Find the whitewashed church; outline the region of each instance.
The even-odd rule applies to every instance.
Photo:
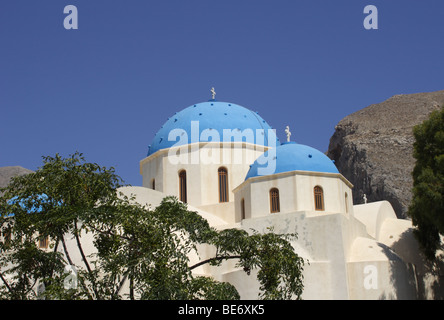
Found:
[[[276,233],[297,233],[299,238],[292,243],[297,253],[307,261],[304,267],[304,286],[303,299],[406,299],[429,298],[427,290],[427,279],[417,244],[412,234],[412,225],[410,221],[397,218],[391,205],[386,201],[358,204],[352,204],[352,184],[340,174],[332,161],[323,153],[313,148],[291,141],[290,127],[286,127],[287,141],[281,143],[272,128],[255,112],[234,103],[216,101],[213,89],[213,99],[187,107],[171,116],[153,138],[146,157],[140,161],[140,172],[143,178],[143,186],[120,188],[127,195],[135,195],[137,202],[155,207],[169,194],[188,204],[188,208],[206,218],[212,226],[219,229],[234,228],[264,232],[271,226]],[[257,299],[259,288],[254,272],[248,275],[242,270],[235,267],[235,261],[231,260],[223,263],[221,267],[202,266],[193,270],[196,274],[211,276],[217,280],[229,282],[235,286],[243,299]],[[203,247],[199,253],[190,257],[193,264],[211,257],[211,248]]]

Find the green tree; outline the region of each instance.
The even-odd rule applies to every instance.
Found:
[[[150,209],[119,193],[118,189],[123,183],[112,168],[108,169],[95,164],[87,163],[81,154],[77,153],[65,159],[58,155],[44,158],[44,165],[34,173],[14,178],[8,187],[1,190],[3,194],[0,198],[0,227],[5,239],[0,245],[0,297],[8,299],[123,299],[239,299],[239,294],[233,285],[206,277],[194,276],[192,271],[205,263],[218,268],[225,260],[236,259],[237,263],[248,275],[255,268],[261,291],[259,298],[268,299],[281,299],[300,298],[303,288],[303,270],[304,260],[295,253],[290,241],[295,238],[295,234],[279,235],[269,231],[263,234],[236,229],[217,230],[209,226],[208,222],[197,213],[188,210],[186,205],[173,197],[166,197],[158,207]],[[64,268],[75,264],[71,258],[74,254],[82,256],[82,264],[76,265],[78,286],[65,288],[64,283],[68,275]],[[211,246],[215,253],[212,257],[192,265],[188,256],[202,246]],[[82,237],[87,232],[94,234],[95,253],[87,256],[82,245]],[[48,249],[41,249],[37,244],[39,240],[48,237],[53,246]],[[68,234],[76,242],[75,252],[71,252],[67,245]]]
[[[436,251],[442,247],[440,235],[444,235],[444,108],[431,113],[430,117],[421,124],[414,127],[414,135],[415,139],[414,148],[414,156],[416,163],[413,172],[413,198],[408,212],[412,220],[413,224],[417,227],[414,232],[423,251],[428,259],[434,260],[436,255]]]

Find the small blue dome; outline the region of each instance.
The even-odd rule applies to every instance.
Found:
[[[242,137],[242,141],[251,142],[255,144],[264,145],[276,146],[280,144],[279,140],[274,133],[269,135],[268,129],[272,129],[270,126],[258,113],[236,104],[225,102],[221,102],[214,100],[209,101],[196,104],[188,107],[170,117],[156,134],[148,150],[148,156],[162,149],[169,148],[174,146],[187,144],[198,141],[193,141],[192,133],[192,122],[198,121],[199,134],[198,138],[201,142],[202,131],[209,129],[204,136],[204,142],[212,141],[212,138],[217,131],[220,141],[224,141],[224,129],[227,129],[234,133],[245,133],[244,129],[251,129],[253,142],[250,138]],[[169,136],[174,129],[178,129],[178,132],[186,133],[186,139],[174,134],[172,136],[172,141],[169,141]],[[257,129],[264,129],[259,134],[264,136],[258,136]],[[276,144],[270,143],[269,139],[275,139]],[[213,134],[211,130],[217,130]],[[229,141],[237,141],[235,138]],[[197,127],[194,125],[193,130]]]
[[[273,173],[277,173],[295,171],[309,171],[316,172],[339,173],[339,172],[331,159],[330,159],[324,154],[318,150],[311,147],[293,142],[285,142],[277,147],[275,150],[275,155],[269,154],[270,150],[266,152],[262,155],[251,165],[249,170],[245,179],[262,175],[258,170],[259,169],[269,167],[273,167],[273,165],[270,166],[269,161],[275,161],[275,169]],[[267,159],[273,157],[273,159]]]
[[[28,213],[38,213],[42,211],[43,209],[41,205],[38,205],[39,203],[44,204],[42,203],[47,203],[49,198],[46,194],[40,194],[35,197],[35,201],[32,197],[30,197],[26,199],[22,198],[21,200],[18,196],[13,197],[6,202],[10,205],[18,204],[23,210],[27,210]],[[14,214],[9,214],[9,216],[14,216]],[[31,205],[30,209],[28,206],[30,206]]]

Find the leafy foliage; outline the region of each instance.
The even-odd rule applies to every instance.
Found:
[[[238,265],[248,274],[255,268],[261,291],[260,297],[264,299],[281,299],[300,298],[303,289],[302,276],[304,261],[294,251],[290,243],[297,235],[277,235],[270,230],[264,234],[236,229],[217,230],[211,227],[206,220],[173,197],[166,197],[156,209],[147,208],[118,192],[122,182],[112,168],[108,169],[95,164],[87,163],[81,154],[77,153],[66,159],[57,156],[44,158],[44,165],[34,173],[14,178],[9,186],[1,190],[4,194],[0,198],[0,227],[7,240],[1,243],[0,271],[0,297],[10,299],[123,299],[239,299],[239,294],[233,285],[193,274],[193,270],[203,264],[217,268],[226,260],[235,259]],[[73,255],[81,255],[81,263],[75,266],[77,270],[78,288],[65,288],[64,284],[67,274],[64,269],[66,265],[74,265]],[[192,266],[189,257],[205,246],[213,248],[215,255]],[[86,257],[83,238],[88,233],[93,234],[95,253]],[[47,249],[40,249],[37,244],[39,240],[47,237],[52,245]],[[39,290],[43,284],[45,290]]]
[[[409,210],[409,214],[412,218],[413,224],[417,227],[415,234],[426,256],[431,260],[435,259],[436,252],[441,246],[440,235],[444,235],[444,107],[439,111],[435,111],[430,115],[429,119],[414,128],[415,143],[414,144],[414,155],[416,162],[413,173],[413,198]]]

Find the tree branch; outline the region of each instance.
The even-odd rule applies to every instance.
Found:
[[[96,296],[96,298],[100,300],[100,297],[97,291],[96,284],[93,278],[92,271],[84,253],[78,234],[77,224],[77,220],[75,220],[74,223],[75,232],[74,233],[76,239],[77,245],[83,260],[88,272],[91,276],[91,281],[93,286],[93,290]]]
[[[3,276],[1,272],[0,273],[0,277],[5,285],[9,291],[10,292],[12,293],[12,289],[11,288],[4,277]]]
[[[69,255],[64,238],[64,237],[63,233],[60,237],[60,239],[62,243],[63,248],[69,264],[73,266],[75,266],[74,265]],[[84,283],[82,278],[79,278],[80,282],[84,288],[86,293],[87,293],[88,297],[92,300],[93,299],[87,287]]]
[[[64,237],[63,233],[60,237],[60,241],[61,240],[64,251],[65,254],[70,265],[74,265],[69,255],[66,245],[64,238]]]
[[[92,271],[87,260],[82,247],[78,234],[77,223],[75,220],[74,225],[75,230],[74,235],[75,236],[77,245],[85,265],[89,273],[93,272]]]
[[[233,259],[238,259],[242,257],[239,255],[235,255],[237,256],[224,256],[216,257],[208,259],[207,259],[196,264],[190,267],[190,270],[192,270],[198,267],[207,263],[209,263],[213,261],[217,261]]]
[[[130,268],[128,268],[120,282],[113,295],[113,297],[117,296],[119,293],[123,285],[127,278],[127,276],[130,270],[128,269]]]

